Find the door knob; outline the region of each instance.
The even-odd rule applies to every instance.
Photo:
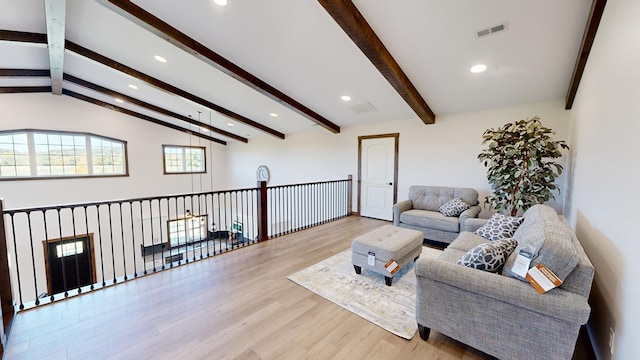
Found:
[[[389,182],[388,185],[393,185],[393,183],[391,182]]]

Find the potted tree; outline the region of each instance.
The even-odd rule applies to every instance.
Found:
[[[496,130],[492,128],[484,131],[482,144],[488,146],[477,157],[488,168],[487,177],[494,194],[485,198],[485,203],[496,210],[515,217],[519,209],[523,211],[534,205],[555,198],[552,191],[559,190],[554,181],[562,173],[563,167],[555,161],[562,155],[559,149],[569,149],[565,142],[553,140],[554,131],[542,125],[538,116],[506,124]]]

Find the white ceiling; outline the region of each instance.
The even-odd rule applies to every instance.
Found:
[[[354,0],[355,4],[436,115],[448,113],[525,103],[562,99],[566,96],[591,4],[590,0],[447,0]],[[211,0],[135,0],[134,3],[341,127],[410,118],[423,123],[317,1],[283,0],[257,1],[229,0],[227,7],[220,7]],[[310,130],[314,124],[311,120],[254,90],[126,19],[100,2],[84,0],[66,0],[66,39],[285,134]],[[174,95],[163,92],[139,80],[68,51],[64,60],[64,72],[82,79],[195,119],[249,139],[270,135]],[[46,32],[43,0],[0,0],[0,29],[41,33]],[[47,46],[0,41],[0,68],[49,69]],[[66,81],[63,88],[100,99],[180,126],[189,127],[185,122],[145,110],[131,104],[119,104],[109,97]],[[51,85],[46,79],[0,78],[0,86]],[[507,30],[479,39],[474,32],[503,23]],[[378,111],[356,114],[350,106],[371,103]],[[489,66],[485,73],[473,74],[468,69],[478,62]],[[169,60],[165,65],[153,59],[159,54]],[[340,95],[351,95],[352,101],[347,103],[340,100]],[[237,141],[214,133],[217,139]],[[129,89],[128,84],[138,85],[138,90]]]

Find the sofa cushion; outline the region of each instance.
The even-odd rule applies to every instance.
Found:
[[[503,239],[478,245],[467,252],[462,258],[457,261],[457,264],[477,269],[495,273],[500,270],[509,256],[517,246],[517,240],[513,239]]]
[[[461,258],[465,255],[467,251],[464,251],[448,247],[443,250],[442,254],[438,257],[438,259],[444,261],[454,264]]]
[[[524,215],[524,222],[513,235],[518,241],[518,246],[513,253],[507,260],[504,267],[504,274],[524,281],[527,281],[511,271],[518,253],[524,247],[535,254],[530,266],[542,263],[564,281],[577,265],[579,257],[572,241],[572,231],[568,224],[562,221],[553,209],[544,205],[535,205],[526,211]]]
[[[493,241],[512,237],[520,225],[523,221],[523,217],[511,217],[496,213],[490,217],[487,223],[475,231],[475,233],[489,240]]]
[[[460,198],[454,198],[443,205],[437,210],[445,216],[452,217],[456,217],[466,210],[470,208],[470,205],[466,203]]]
[[[459,232],[459,223],[458,218],[451,217],[447,217],[436,211],[432,211],[412,209],[404,212],[400,215],[400,222],[404,224],[421,227],[451,232]]]
[[[429,186],[415,185],[410,187],[408,199],[412,201],[413,209],[436,211],[447,202],[455,198],[460,198],[469,205],[474,206],[479,204],[478,199],[478,193],[475,189],[467,188],[442,187],[436,186]]]
[[[471,232],[466,231],[462,231],[458,236],[446,249],[454,249],[466,252],[475,247],[481,244],[487,243],[490,241],[482,237]]]

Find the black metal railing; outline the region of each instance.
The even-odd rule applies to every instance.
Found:
[[[0,229],[5,229],[0,235],[0,249],[6,243],[6,257],[0,256],[0,294],[6,297],[7,271],[3,277],[3,262],[7,265],[11,288],[12,303],[20,311],[127,281],[131,279],[210,257],[275,237],[341,218],[350,215],[352,181],[350,176],[345,180],[330,181],[269,187],[263,182],[256,188],[65,205],[3,210],[0,201]]]
[[[269,226],[268,230],[269,238],[272,238],[318,225],[347,216],[349,212],[351,200],[350,196],[351,182],[342,180],[277,186],[268,188],[268,222]]]

